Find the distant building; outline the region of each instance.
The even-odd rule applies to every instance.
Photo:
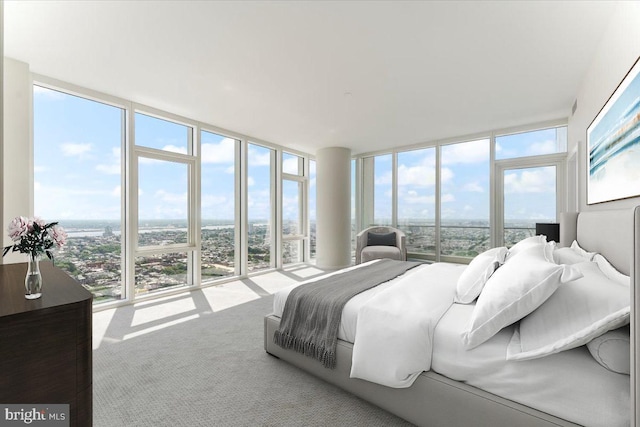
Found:
[[[114,235],[113,232],[113,230],[111,226],[107,225],[103,234],[103,237],[110,237]]]

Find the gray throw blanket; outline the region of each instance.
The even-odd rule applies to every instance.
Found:
[[[322,362],[325,367],[333,369],[336,363],[335,354],[339,327],[344,306],[351,298],[360,293],[392,279],[421,264],[420,263],[383,259],[372,264],[296,287],[290,293],[285,304],[279,328],[274,335],[274,342],[282,348],[294,350]]]

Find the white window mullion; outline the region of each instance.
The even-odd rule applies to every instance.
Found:
[[[311,176],[310,160],[308,156],[303,159],[303,167],[304,175],[306,179],[303,184],[304,200],[301,207],[303,212],[303,220],[302,225],[305,237],[304,243],[302,261],[308,263],[311,259],[311,251],[310,253],[311,241],[310,216],[309,210],[310,202],[310,174]]]
[[[278,268],[282,268],[283,263],[282,260],[283,245],[282,238],[282,186],[281,182],[282,178],[282,150],[271,150],[271,163],[272,167],[271,174],[273,178],[271,184],[271,225],[271,267]]]
[[[197,127],[192,127],[192,140],[190,146],[195,159],[191,167],[189,191],[189,208],[190,210],[189,217],[191,236],[195,249],[192,253],[192,259],[189,265],[194,271],[189,275],[192,281],[190,285],[202,286],[201,273],[201,198],[201,162],[200,129]]]
[[[498,194],[497,190],[496,173],[497,168],[495,162],[495,132],[492,132],[490,139],[490,178],[489,183],[490,199],[489,210],[490,208],[489,225],[491,230],[490,235],[491,242],[490,240],[491,247],[502,246],[502,244],[504,233],[497,230],[503,230],[503,223],[498,225],[497,212],[503,212],[503,193]]]
[[[440,262],[441,252],[441,231],[440,227],[441,223],[441,154],[442,148],[439,144],[436,148],[436,166],[435,164],[436,172],[435,195],[435,234],[434,232],[435,240],[435,262]]]
[[[248,145],[246,140],[242,140],[236,145],[235,168],[235,224],[238,224],[238,229],[235,235],[235,274],[239,276],[246,276],[248,273],[248,208],[248,169],[247,165],[248,153]]]
[[[398,197],[398,192],[397,185],[398,181],[397,170],[397,160],[398,156],[396,150],[392,154],[392,168],[391,166],[392,174],[392,183],[391,187],[392,191],[392,200],[391,225],[397,228]]]
[[[126,174],[127,186],[127,197],[125,223],[126,232],[125,239],[125,245],[127,249],[125,252],[125,291],[127,300],[134,300],[135,296],[135,258],[138,242],[138,158],[135,152],[135,111],[131,108],[127,112],[128,118],[128,133],[126,155],[127,160],[126,164],[128,169]]]

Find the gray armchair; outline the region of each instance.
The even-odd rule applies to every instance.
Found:
[[[387,258],[405,261],[407,258],[405,234],[400,230],[393,227],[383,226],[374,226],[361,231],[356,237],[356,264],[360,264],[375,259]]]

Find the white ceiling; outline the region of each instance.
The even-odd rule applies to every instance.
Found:
[[[30,1],[5,1],[5,55],[29,63],[32,71],[284,146],[311,153],[322,147],[345,146],[356,154],[568,116],[578,88],[617,4],[605,1],[387,2],[312,2],[100,1],[96,2]]]

